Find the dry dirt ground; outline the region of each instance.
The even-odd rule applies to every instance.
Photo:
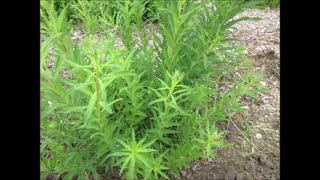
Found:
[[[240,39],[245,46],[248,57],[253,61],[253,68],[263,72],[265,76],[260,82],[263,85],[267,86],[268,90],[264,92],[258,93],[259,99],[243,98],[242,103],[250,109],[242,114],[238,113],[231,116],[232,121],[224,122],[219,122],[218,126],[221,131],[226,131],[225,138],[226,142],[233,145],[230,147],[214,149],[218,157],[212,159],[201,159],[190,163],[188,167],[182,170],[179,177],[173,179],[211,179],[215,180],[256,179],[280,179],[280,80],[280,55],[279,51],[280,47],[280,8],[272,9],[267,8],[263,10],[255,9],[249,9],[238,15],[235,18],[244,16],[264,18],[260,21],[243,21],[234,26],[239,30],[233,32],[231,36]],[[114,171],[106,174],[102,173],[103,178],[110,179],[118,179],[118,172]],[[48,67],[53,65],[53,59],[48,58]],[[51,174],[45,179],[56,179],[55,174]],[[77,34],[73,34],[73,38],[77,39],[82,37]],[[55,51],[51,47],[50,52]]]
[[[206,160],[202,159],[191,163],[189,166],[181,171],[181,176],[177,179],[211,179],[215,180],[226,179],[280,179],[280,81],[280,55],[279,51],[280,47],[280,9],[268,9],[263,10],[251,9],[245,11],[237,16],[260,17],[264,19],[260,21],[247,21],[241,22],[235,26],[238,30],[232,33],[232,36],[242,40],[247,51],[247,54],[253,62],[253,68],[263,71],[265,76],[259,83],[268,87],[267,91],[259,93],[259,99],[242,99],[242,103],[250,109],[244,113],[231,115],[232,121],[219,123],[218,126],[220,130],[226,131],[225,141],[234,145],[227,148],[220,148],[214,149],[217,154],[217,158]]]

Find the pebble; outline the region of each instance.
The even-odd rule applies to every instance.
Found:
[[[245,105],[247,106],[242,106],[243,109],[249,109],[249,106]]]
[[[262,139],[262,135],[259,133],[258,133],[254,136],[258,139]]]
[[[260,81],[260,84],[264,86],[267,86],[267,83],[263,81]]]

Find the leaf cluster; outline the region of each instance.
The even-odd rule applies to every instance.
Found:
[[[224,1],[204,0],[200,2],[187,0],[171,1],[158,0],[149,5],[152,16],[159,23],[159,33],[150,30],[150,24],[144,24],[142,15],[147,1],[118,1],[114,7],[118,9],[116,14],[107,13],[98,15],[91,12],[99,1],[81,1],[74,7],[79,11],[77,15],[88,31],[81,41],[72,41],[71,36],[73,30],[65,14],[66,9],[56,14],[53,1],[41,1],[41,16],[44,20],[41,24],[41,31],[46,35],[41,46],[40,66],[41,80],[41,171],[43,176],[52,173],[57,173],[65,179],[70,179],[76,175],[79,179],[99,179],[98,167],[110,168],[120,167],[120,176],[124,176],[128,179],[155,179],[162,178],[169,179],[170,174],[178,175],[180,169],[193,160],[203,157],[207,158],[216,156],[212,148],[226,146],[222,138],[223,133],[216,128],[215,121],[228,120],[228,111],[242,111],[240,97],[246,95],[254,97],[260,88],[258,82],[261,77],[254,73],[249,72],[244,62],[245,58],[240,47],[230,44],[235,40],[226,38],[229,28],[242,20],[257,20],[257,18],[247,18],[233,19],[235,15],[251,5],[244,3],[240,6],[232,1]],[[234,76],[234,85],[225,91],[221,91],[218,86],[222,78],[233,75],[235,67],[245,70],[245,76],[241,80]],[[53,67],[47,67],[48,55],[54,59]],[[116,47],[119,37],[125,46]],[[95,34],[98,28],[96,22],[101,25],[99,35]],[[48,53],[50,47],[56,48],[54,53]],[[134,37],[133,31],[138,32]]]

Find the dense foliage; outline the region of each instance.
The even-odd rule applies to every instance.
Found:
[[[172,1],[159,0],[155,1],[73,1],[66,7],[66,0],[58,3],[54,1],[41,1],[41,28],[42,36],[40,72],[41,78],[41,175],[45,176],[50,173],[56,173],[69,180],[75,175],[80,179],[99,178],[98,167],[109,169],[119,166],[120,174],[129,179],[143,178],[147,179],[168,178],[171,174],[178,175],[179,169],[185,166],[191,161],[202,157],[206,158],[215,157],[214,147],[226,146],[222,139],[223,132],[219,132],[215,125],[216,121],[228,120],[228,114],[232,111],[243,111],[239,97],[248,95],[254,97],[259,88],[258,83],[260,76],[256,73],[248,70],[248,63],[241,47],[230,43],[235,41],[226,37],[234,24],[244,20],[259,20],[255,18],[232,19],[237,14],[254,3],[250,2],[204,0],[199,2],[186,0]],[[84,37],[80,40],[73,41],[71,37],[73,30],[68,16],[78,18],[85,28]],[[220,82],[227,77],[233,77],[234,83],[230,88],[223,91],[219,88]],[[152,29],[155,25],[144,22],[144,16],[148,12],[148,18],[157,23],[159,33]],[[54,59],[54,66],[48,67],[48,55]],[[235,69],[245,72],[242,78],[234,74]],[[51,54],[47,51],[54,46],[55,52]],[[76,14],[67,11],[76,9]],[[120,38],[123,46],[117,44]],[[57,7],[62,8],[58,12]]]

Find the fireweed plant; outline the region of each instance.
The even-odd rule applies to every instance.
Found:
[[[223,132],[219,132],[215,125],[215,121],[227,121],[230,111],[244,111],[240,102],[240,96],[256,97],[256,93],[262,88],[258,85],[261,75],[248,69],[248,61],[242,52],[244,48],[230,43],[236,40],[225,38],[233,25],[244,20],[259,20],[249,17],[234,19],[235,16],[253,3],[244,2],[208,0],[194,1],[181,0],[177,1],[158,0],[149,5],[152,21],[157,23],[159,30],[158,34],[150,28],[153,24],[143,21],[142,16],[146,10],[145,1],[116,1],[113,8],[118,12],[111,16],[102,12],[96,16],[89,11],[98,9],[90,8],[90,4],[98,1],[83,1],[76,7],[79,12],[78,17],[86,28],[82,40],[72,41],[71,36],[73,30],[65,14],[66,7],[58,15],[54,9],[54,1],[41,1],[41,40],[42,40],[40,61],[41,83],[41,155],[41,177],[54,173],[66,180],[75,177],[79,179],[100,179],[98,169],[103,168],[107,171],[113,168],[119,168],[119,175],[129,179],[169,179],[169,176],[179,176],[179,170],[195,159],[215,157],[214,147],[226,146],[222,138]],[[224,77],[233,77],[234,81],[233,86],[223,92],[218,85]],[[48,67],[47,61],[49,54],[54,60],[54,66]],[[234,74],[236,68],[245,72],[242,78]],[[117,38],[123,42],[123,46],[116,46]],[[55,48],[54,53],[49,53],[50,46]]]

